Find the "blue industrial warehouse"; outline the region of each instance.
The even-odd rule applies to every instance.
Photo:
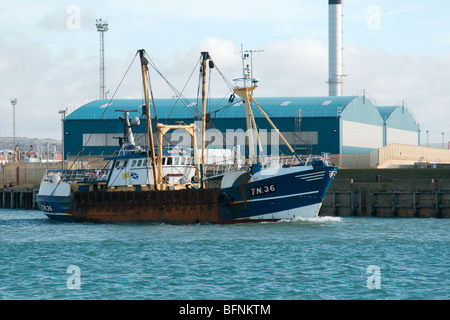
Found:
[[[350,154],[367,153],[392,143],[419,145],[419,125],[409,110],[404,106],[376,106],[365,96],[333,96],[325,97],[255,98],[298,154]],[[64,142],[65,158],[73,158],[80,154],[84,156],[112,155],[119,147],[119,137],[123,137],[123,125],[119,117],[123,116],[123,110],[128,110],[130,118],[137,117],[143,120],[142,106],[145,102],[141,99],[116,99],[114,100],[96,100],[81,106],[66,117],[64,123]],[[245,144],[235,139],[237,132],[246,132],[245,109],[243,102],[238,100],[218,99],[208,99],[207,128],[215,129],[222,133],[222,144],[212,137],[208,143],[214,142],[214,147],[221,148]],[[151,107],[153,119],[155,109],[158,122],[166,124],[175,124],[181,122],[188,124],[200,119],[201,105],[200,100],[174,99],[155,99],[155,108]],[[281,153],[288,151],[282,141],[274,141],[271,136],[272,128],[255,107],[254,114],[258,127],[263,133],[269,146],[279,142]],[[138,144],[145,147],[148,141],[146,121],[142,121],[140,125],[133,128]],[[167,142],[176,144],[176,141]]]

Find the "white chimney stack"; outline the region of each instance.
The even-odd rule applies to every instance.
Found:
[[[342,0],[329,0],[329,77],[328,81],[329,85],[329,96],[341,96],[342,94],[343,75],[342,52]]]

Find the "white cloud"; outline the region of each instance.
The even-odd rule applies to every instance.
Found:
[[[92,71],[97,69],[97,59],[81,58],[77,57],[75,50],[66,49],[61,55],[53,56],[51,51],[40,42],[29,40],[26,35],[17,34],[14,41],[0,43],[0,55],[6,57],[6,63],[0,64],[0,73],[4,76],[0,77],[0,136],[12,136],[12,113],[9,101],[13,97],[18,99],[16,110],[16,136],[41,137],[58,138],[60,130],[58,110],[63,109],[68,105],[72,104],[88,94],[96,84],[95,76],[99,73]]]
[[[265,48],[263,53],[259,54],[255,59],[254,67],[256,76],[260,78],[260,88],[256,94],[259,96],[323,96],[327,95],[328,89],[326,83],[328,75],[327,64],[328,58],[327,51],[327,47],[323,42],[312,39],[304,39],[294,38],[288,41],[271,43]]]

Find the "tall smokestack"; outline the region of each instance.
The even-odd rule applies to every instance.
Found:
[[[342,94],[343,75],[342,52],[342,0],[329,0],[329,77],[328,81],[329,85],[329,96],[341,96]]]

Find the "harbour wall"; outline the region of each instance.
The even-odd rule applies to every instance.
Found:
[[[340,170],[328,190],[319,214],[323,216],[361,216],[384,217],[407,217],[430,218],[450,218],[450,169],[421,169],[413,168],[411,169],[356,169]]]
[[[414,168],[410,169],[340,169],[329,188],[320,211],[319,216],[359,216],[382,217],[407,217],[430,218],[450,218],[450,169],[428,168],[419,169]],[[39,209],[35,199],[38,192],[38,185],[23,187],[6,187],[0,188],[0,208],[19,209]]]
[[[38,185],[33,187],[14,187],[0,188],[0,208],[15,209],[24,209],[28,210],[35,209],[40,209],[36,201],[36,196],[39,190]]]

